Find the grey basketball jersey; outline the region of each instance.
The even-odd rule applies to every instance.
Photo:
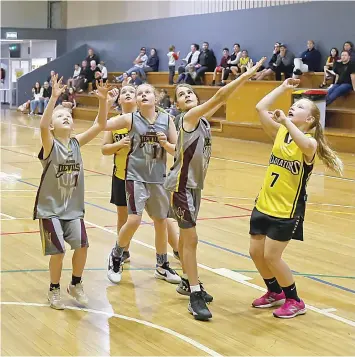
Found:
[[[205,118],[201,118],[195,130],[191,132],[186,132],[183,128],[183,116],[179,121],[180,128],[175,152],[174,163],[167,176],[164,186],[167,190],[176,192],[185,190],[186,188],[197,189],[203,189],[205,178],[211,154],[211,135],[210,124]]]
[[[130,180],[151,183],[163,184],[166,176],[166,151],[160,146],[157,135],[158,132],[162,132],[168,137],[169,121],[169,116],[165,113],[158,113],[155,122],[151,124],[138,112],[132,113],[132,127],[128,134],[131,139],[131,150],[127,159],[126,180]]]
[[[63,220],[70,220],[84,217],[84,180],[83,165],[79,143],[76,138],[71,138],[67,147],[54,138],[53,146],[51,152],[47,158],[43,159],[43,147],[38,156],[43,167],[43,171],[39,187],[37,193],[34,210],[34,219],[56,217]]]

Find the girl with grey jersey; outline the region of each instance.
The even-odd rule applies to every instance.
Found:
[[[143,211],[145,209],[154,222],[156,254],[157,261],[155,273],[155,277],[175,284],[180,283],[180,277],[169,265],[167,257],[167,220],[169,209],[168,197],[163,185],[166,175],[166,151],[173,153],[176,141],[176,130],[172,118],[167,114],[156,110],[156,97],[154,87],[148,84],[141,84],[136,91],[136,96],[138,112],[126,114],[110,119],[107,123],[106,130],[117,130],[126,128],[131,142],[131,148],[127,157],[126,176],[126,190],[128,217],[127,221],[121,228],[118,235],[118,244],[112,250],[108,257],[107,275],[111,282],[119,283],[122,278],[124,249],[130,242],[141,222]],[[166,139],[163,146],[160,142],[162,138]]]
[[[211,131],[207,118],[211,117],[236,89],[254,75],[264,62],[266,58],[262,58],[255,66],[249,69],[237,79],[217,91],[215,95],[204,103],[200,105],[193,88],[185,84],[177,85],[175,92],[175,101],[179,109],[184,113],[176,123],[178,130],[178,138],[175,152],[174,163],[163,186],[170,192],[170,209],[177,221],[180,229],[179,254],[184,273],[177,291],[185,295],[190,295],[189,312],[198,320],[207,320],[213,317],[206,304],[214,299],[204,290],[198,279],[197,263],[196,256],[198,238],[196,231],[196,222],[200,205],[201,195],[211,153]]]
[[[48,294],[48,299],[52,308],[62,310],[64,306],[61,300],[60,289],[60,281],[66,241],[74,251],[72,262],[73,266],[72,279],[67,289],[68,294],[75,298],[81,304],[86,304],[88,299],[83,289],[81,279],[87,256],[88,240],[83,219],[84,215],[84,182],[83,163],[80,151],[80,147],[88,143],[98,135],[105,128],[107,114],[106,103],[109,87],[97,84],[97,96],[99,100],[99,110],[98,115],[92,127],[82,133],[72,137],[73,121],[70,111],[60,106],[54,110],[55,103],[61,94],[65,92],[66,86],[62,86],[62,77],[58,82],[58,75],[52,76],[52,95],[45,110],[40,122],[40,128],[42,147],[38,156],[43,167],[43,171],[35,202],[34,213],[34,219],[39,219],[40,231],[44,255],[50,255],[49,267],[50,273],[50,288]]]

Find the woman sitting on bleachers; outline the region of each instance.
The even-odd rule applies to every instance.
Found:
[[[273,54],[269,62],[268,61],[268,66],[261,71],[257,73],[256,74],[252,79],[253,80],[262,80],[266,77],[271,75],[274,74],[275,66],[277,58],[280,52],[280,47],[281,43],[280,42],[276,42],[274,46]]]
[[[34,113],[37,107],[39,110],[38,115],[42,115],[42,113],[40,111],[40,98],[43,97],[43,89],[40,83],[37,81],[32,89],[32,93],[33,97],[30,103],[30,111],[29,115],[33,115],[36,113]]]
[[[322,88],[326,86],[327,86],[327,80],[334,80],[334,79],[336,75],[333,70],[334,66],[334,65],[338,60],[339,62],[339,52],[337,48],[332,48],[326,62],[326,64],[324,67],[324,78],[322,84],[318,87]]]

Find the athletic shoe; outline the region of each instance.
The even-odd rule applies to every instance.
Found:
[[[130,262],[130,255],[129,251],[124,251],[122,257],[122,262],[123,264],[126,263]]]
[[[67,290],[68,294],[72,296],[78,303],[82,305],[86,305],[88,302],[88,298],[83,289],[83,284],[81,283],[79,283],[75,285],[73,285],[70,283],[67,288]]]
[[[206,321],[211,318],[212,318],[212,315],[207,306],[203,296],[202,291],[197,291],[199,292],[192,292],[190,295],[190,301],[188,307],[188,311],[193,315],[196,320]]]
[[[190,296],[191,292],[190,285],[188,279],[181,278],[181,281],[179,285],[176,289],[177,292],[182,295],[189,296]],[[213,301],[213,297],[209,294],[206,291],[203,286],[202,282],[199,282],[202,294],[206,303],[209,303]]]
[[[161,266],[157,266],[155,272],[155,278],[167,281],[168,282],[174,284],[179,284],[181,280],[180,276],[176,273],[176,271],[170,268],[169,263],[170,262],[166,262]]]
[[[174,258],[178,260],[179,262],[180,260],[179,252],[178,251],[174,251],[173,249],[173,254]]]
[[[111,250],[111,252],[108,257],[107,277],[111,282],[116,284],[120,282],[122,278],[123,267],[123,263],[121,259],[117,257],[115,257]]]
[[[298,303],[298,301],[293,299],[286,299],[286,302],[280,307],[273,312],[273,316],[280,318],[292,318],[297,316],[298,315],[302,315],[306,313],[306,308],[304,303],[301,299]]]
[[[65,308],[65,307],[61,300],[60,288],[55,288],[57,289],[50,290],[48,293],[48,299],[51,308],[59,310],[64,310]]]
[[[253,301],[252,306],[256,308],[267,308],[275,306],[279,306],[285,303],[285,295],[283,291],[282,292],[278,294],[273,292],[268,291],[268,292],[259,298]]]

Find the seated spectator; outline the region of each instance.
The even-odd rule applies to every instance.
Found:
[[[280,52],[277,58],[275,65],[275,74],[276,80],[280,81],[281,79],[281,74],[284,73],[285,77],[285,79],[292,77],[294,65],[294,57],[295,57],[293,53],[287,49],[287,47],[285,44],[281,44],[280,48]]]
[[[168,59],[169,77],[169,84],[172,85],[174,84],[175,68],[176,62],[179,58],[180,54],[180,52],[176,52],[175,47],[174,45],[173,45],[169,47],[169,51],[167,54]]]
[[[87,65],[87,61],[85,59],[82,63],[80,74],[78,79],[76,88],[79,88],[79,93],[84,92],[82,91],[87,90],[88,86],[88,82],[87,77],[89,69]]]
[[[248,51],[247,50],[243,50],[238,65],[239,71],[241,74],[247,71],[247,69],[253,66],[253,62],[252,61],[249,57],[248,55]]]
[[[161,89],[159,93],[159,99],[158,106],[159,106],[164,109],[169,109],[171,106],[171,102],[170,98],[166,89]]]
[[[74,88],[70,87],[68,90],[68,93],[65,93],[62,98],[62,105],[70,109],[75,109],[77,105],[76,100],[76,98]]]
[[[327,59],[326,64],[324,67],[324,78],[322,84],[318,87],[322,88],[326,86],[327,86],[327,80],[329,80],[335,77],[335,74],[333,70],[335,64],[339,59],[339,52],[337,48],[332,48],[330,52],[330,54]]]
[[[198,44],[192,44],[191,46],[191,50],[188,54],[183,60],[182,58],[182,64],[178,67],[178,71],[179,75],[177,83],[180,83],[184,81],[188,73],[196,71],[195,70],[195,65],[197,64],[200,53]]]
[[[42,113],[43,113],[47,106],[50,98],[52,94],[52,87],[50,87],[48,82],[46,80],[43,85],[43,91],[42,96],[40,99],[40,107],[39,111]]]
[[[159,58],[157,54],[157,52],[155,48],[152,48],[150,52],[150,57],[149,55],[145,68],[144,66],[144,71],[145,73],[150,72],[158,72],[159,66]]]
[[[52,85],[52,77],[56,75],[55,71],[53,70],[51,70],[50,75],[47,80],[47,82],[48,82],[51,87]]]
[[[330,87],[327,94],[326,99],[326,105],[331,104],[337,97],[344,96],[350,92],[355,90],[355,62],[350,62],[350,56],[348,51],[343,51],[341,54],[341,61],[335,63],[334,67],[334,71],[336,76],[335,84]]]
[[[307,50],[302,53],[300,58],[295,58],[294,61],[294,73],[297,77],[303,73],[308,72],[316,72],[320,70],[321,55],[319,51],[315,48],[315,44],[313,40],[308,40],[307,43]]]
[[[237,42],[233,46],[233,53],[231,56],[230,60],[227,61],[228,66],[225,71],[220,84],[218,85],[224,85],[226,80],[228,79],[230,73],[233,73],[236,77],[237,75],[239,70],[238,68],[238,64],[240,60],[241,55],[240,46]]]
[[[76,87],[76,85],[80,75],[81,69],[79,64],[75,64],[74,68],[74,72],[72,77],[68,79],[67,84],[68,87]]]
[[[214,71],[212,83],[211,85],[214,86],[217,73],[221,73],[221,78],[223,78],[224,74],[226,68],[228,68],[228,60],[230,60],[229,50],[228,48],[224,48],[223,51],[223,55],[220,62],[219,66],[216,67]]]
[[[98,55],[93,52],[95,51],[91,48],[89,48],[88,53],[88,55],[86,59],[86,61],[89,65],[91,62],[91,61],[95,61],[97,64],[100,63],[100,60]]]
[[[132,78],[128,76],[127,72],[124,72],[122,75],[123,78],[122,83],[122,87],[124,87],[124,86],[129,84],[130,83],[131,83]]]
[[[274,73],[274,72],[276,65],[277,56],[279,55],[280,51],[280,47],[281,43],[280,42],[276,42],[274,46],[273,54],[269,62],[268,61],[268,66],[261,71],[257,73],[256,74],[252,79],[255,80],[262,80],[266,77]]]
[[[202,79],[205,73],[208,72],[213,72],[216,66],[216,59],[215,55],[213,51],[209,49],[209,44],[208,42],[204,42],[202,46],[202,50],[199,55],[198,62],[195,66],[196,71],[196,75],[194,79],[195,84],[199,85],[202,84]]]
[[[351,62],[355,62],[355,51],[354,44],[350,41],[346,41],[343,46],[343,50],[348,52],[350,56],[350,60]]]
[[[101,79],[102,79],[104,83],[106,83],[108,78],[108,72],[104,61],[101,61],[99,66],[98,67],[100,68],[101,72]]]
[[[139,54],[133,62],[134,66],[129,69],[126,73],[130,76],[132,72],[139,73],[142,79],[145,80],[146,78],[145,72],[144,71],[144,67],[145,67],[148,60],[148,58],[146,54],[146,48],[144,47],[142,47]],[[122,75],[118,77],[118,80],[121,82],[123,80],[123,76]]]
[[[42,115],[42,113],[40,110],[40,98],[43,97],[43,89],[38,81],[37,81],[32,89],[32,99],[30,102],[30,111],[29,115],[33,115],[36,113],[34,113],[37,107],[38,107],[39,111],[38,110],[38,115]]]
[[[99,67],[97,66],[95,61],[94,60],[90,62],[90,66],[87,72],[86,78],[88,83],[92,83],[92,87],[93,91],[91,92],[90,92],[92,95],[94,90],[96,90],[96,81],[100,79],[101,77],[101,71]]]
[[[144,82],[141,80],[142,79],[138,77],[137,73],[133,71],[131,74],[131,80],[132,81],[128,82],[136,87],[142,84]]]

